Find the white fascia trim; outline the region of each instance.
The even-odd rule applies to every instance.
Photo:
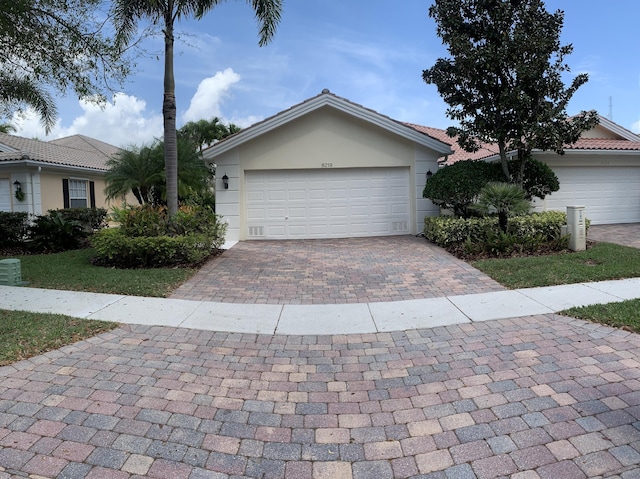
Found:
[[[1,143],[0,144],[0,152],[17,152],[21,150],[17,149],[16,149],[9,146],[5,144]]]
[[[599,125],[620,136],[627,140],[636,142],[640,140],[640,136],[637,135],[614,122],[602,116],[598,115],[599,119]]]
[[[592,156],[601,155],[630,156],[640,156],[640,150],[626,150],[604,149],[564,149],[565,155],[572,155],[572,154],[579,155],[585,155]],[[553,151],[543,151],[535,150],[531,152],[537,155],[550,156],[556,156],[560,157],[564,155],[559,155]]]
[[[442,154],[452,154],[448,145],[372,111],[343,100],[330,94],[322,94],[290,109],[277,114],[271,118],[246,130],[244,135],[242,130],[237,136],[226,141],[219,145],[215,145],[204,151],[203,158],[209,160],[218,156],[241,144],[257,137],[306,114],[328,105],[350,115],[386,129],[391,132],[420,144]]]

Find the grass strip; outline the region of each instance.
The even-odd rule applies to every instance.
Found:
[[[81,319],[57,314],[35,313],[20,311],[10,311],[0,309],[0,367],[41,354],[113,329],[117,327],[118,323]]]
[[[602,304],[571,308],[563,311],[560,314],[603,324],[633,332],[640,333],[640,299],[635,299],[614,303]]]
[[[94,254],[92,249],[82,249],[53,254],[19,256],[21,263],[22,279],[28,282],[29,287],[64,290],[93,292],[152,297],[166,297],[181,284],[195,273],[195,268],[118,269],[95,266],[90,262]]]
[[[541,256],[480,260],[470,263],[475,267],[506,287],[511,289],[547,286],[639,277],[640,273],[640,249],[608,243],[598,243],[584,251]]]

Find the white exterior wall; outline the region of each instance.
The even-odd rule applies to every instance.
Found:
[[[438,168],[437,158],[434,158],[434,154],[428,150],[424,149],[416,149],[416,166],[415,170],[416,196],[416,233],[422,232],[424,228],[424,218],[427,216],[438,216],[440,213],[439,207],[435,205],[428,199],[423,197],[423,193],[426,182],[426,175],[429,170],[434,174],[437,172]]]

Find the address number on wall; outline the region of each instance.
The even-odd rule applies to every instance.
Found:
[[[331,168],[333,167],[333,163],[323,163],[321,164],[322,168]]]

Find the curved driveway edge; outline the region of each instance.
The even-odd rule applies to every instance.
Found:
[[[154,326],[128,326],[0,370],[0,477],[118,478],[193,479],[209,478],[382,479],[519,478],[637,478],[640,463],[640,336],[552,314],[402,332],[327,336],[283,336],[227,333]]]
[[[6,309],[58,313],[82,318],[104,320],[132,324],[181,327],[206,330],[263,334],[301,335],[346,334],[371,333],[417,329],[558,312],[571,307],[621,301],[627,299],[640,298],[640,277],[632,279],[535,288],[416,300],[359,304],[300,305],[240,304],[139,297],[0,286],[0,304]]]

